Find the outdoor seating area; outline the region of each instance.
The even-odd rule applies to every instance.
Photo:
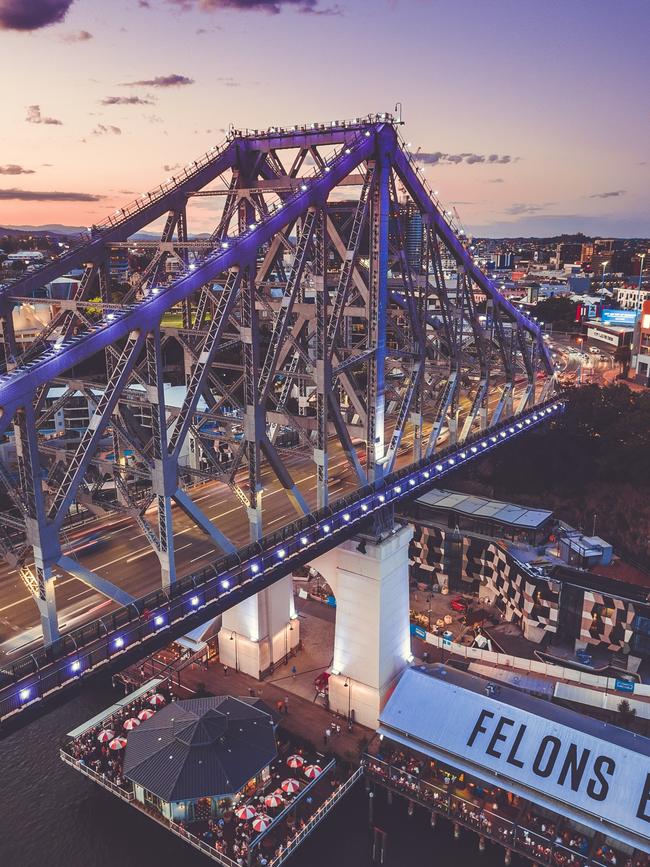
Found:
[[[73,738],[68,738],[62,749],[68,762],[100,784],[119,794],[133,806],[145,812],[227,867],[235,865],[277,865],[302,839],[314,823],[314,816],[326,809],[347,777],[332,758],[324,755],[307,742],[274,726],[278,753],[262,771],[249,779],[232,798],[198,797],[192,801],[165,803],[151,791],[144,791],[138,780],[129,779],[129,768],[124,766],[128,739],[143,723],[156,717],[156,733],[165,731],[163,719],[171,711],[176,740],[189,744],[199,736],[198,749],[206,748],[211,728],[217,725],[213,710],[209,710],[195,723],[190,723],[191,739],[187,739],[188,724],[183,717],[184,707],[193,703],[177,700],[167,686],[159,684],[130,700],[128,696],[122,706],[93,721]],[[247,699],[238,700],[225,697],[225,701],[252,702],[254,712],[266,714],[261,704]],[[185,818],[178,819],[177,808],[182,809]],[[214,703],[220,699],[205,699]]]
[[[147,691],[88,729],[64,746],[64,750],[73,758],[113,784],[128,792],[132,792],[132,784],[123,777],[123,759],[129,733],[156,713],[157,709],[175,700],[167,685],[159,685],[153,690]]]
[[[555,815],[499,787],[486,785],[481,781],[383,738],[374,754],[363,757],[367,775],[388,787],[507,848],[519,851],[538,863],[568,867],[583,865],[616,865],[620,867],[648,867],[650,860],[647,855],[611,841],[559,815]]]

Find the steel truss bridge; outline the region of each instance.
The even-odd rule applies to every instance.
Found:
[[[392,524],[392,508],[399,498],[421,492],[445,472],[558,413],[553,366],[538,326],[507,301],[473,262],[465,240],[426,183],[390,114],[357,120],[262,131],[230,131],[227,141],[89,231],[89,237],[38,271],[0,289],[0,317],[7,368],[0,378],[0,432],[14,438],[17,468],[0,464],[5,509],[0,515],[0,553],[17,567],[39,609],[46,647],[6,668],[1,697],[6,709],[23,707],[54,688],[54,681],[66,682],[123,652],[139,641],[197,615],[197,609],[228,607],[288,573],[297,561],[313,557],[360,530],[377,534]],[[130,515],[160,561],[161,591],[138,601],[61,551],[72,509]],[[122,606],[107,618],[59,638],[54,583],[57,568],[76,576]],[[198,574],[177,578],[171,504],[175,503],[225,556]],[[228,538],[191,497],[192,483],[208,478],[223,481],[249,529],[250,546]],[[271,536],[265,536],[262,464],[278,479],[299,519]],[[34,299],[51,304],[51,322],[21,355],[14,330],[12,309]],[[330,458],[334,445],[346,460],[355,483],[344,499],[331,504]],[[189,233],[188,218],[204,199],[216,204],[215,230],[196,238]],[[50,298],[45,287],[77,267],[84,273],[70,298]],[[314,501],[291,475],[297,457],[316,469]],[[75,430],[66,413],[82,397],[90,409],[84,428]],[[181,398],[173,405],[166,397],[168,381],[181,385]],[[162,226],[155,241],[137,235],[152,224]],[[52,435],[54,418],[65,420]],[[158,613],[143,622],[142,611]]]

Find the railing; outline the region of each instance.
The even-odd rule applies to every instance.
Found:
[[[583,867],[603,864],[594,855],[590,857],[529,829],[503,816],[442,789],[400,769],[372,756],[365,755],[362,760],[362,770],[379,783],[439,814],[511,850],[516,851],[537,863],[559,865],[563,867]]]
[[[179,634],[187,630],[186,621],[198,623],[271,585],[299,565],[303,565],[358,533],[374,516],[404,500],[425,493],[449,472],[562,412],[563,402],[558,400],[511,418],[487,432],[480,432],[460,446],[454,445],[429,458],[425,458],[366,486],[221,559],[197,573],[178,580],[168,592],[156,591],[85,626],[67,633],[51,645],[37,650],[0,670],[0,721],[66,685],[74,683],[86,674],[157,638]]]
[[[225,867],[239,867],[238,863],[225,854],[218,851],[215,847],[208,844],[176,823],[162,819],[152,815],[152,817],[158,821],[165,827],[216,862],[221,864]]]
[[[287,841],[286,847],[278,856],[270,861],[271,867],[279,867],[329,813],[333,808],[357,782],[363,774],[364,770],[361,765],[342,785],[337,788],[309,819],[303,828],[298,831],[294,837]]]
[[[65,750],[60,749],[60,757],[64,762],[89,778],[125,801],[131,804],[134,800],[134,794],[121,787],[109,780],[103,775],[97,773],[79,759],[76,759],[68,754]]]

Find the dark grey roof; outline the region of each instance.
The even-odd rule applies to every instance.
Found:
[[[125,751],[123,770],[124,776],[167,802],[190,800],[206,796],[223,796],[236,793],[277,755],[273,720],[270,714],[261,709],[255,699],[221,696],[178,701],[167,705],[129,734]]]
[[[504,502],[442,489],[434,489],[417,499],[418,504],[437,509],[442,509],[458,514],[490,520],[516,527],[527,529],[536,529],[554,515],[551,511],[531,508]]]

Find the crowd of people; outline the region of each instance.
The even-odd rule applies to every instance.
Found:
[[[427,758],[383,741],[376,757],[370,756],[365,761],[368,772],[404,794],[431,806],[479,833],[496,840],[506,847],[511,846],[527,853],[536,860],[559,867],[576,867],[585,863],[592,846],[592,838],[569,825],[564,828],[558,819],[530,808],[516,824],[513,820],[521,805],[521,800],[510,793],[497,789],[488,789],[478,782],[470,782],[466,777]],[[602,844],[594,854],[600,864],[618,867],[648,867],[649,861],[643,855],[626,857],[609,845]]]
[[[153,689],[123,706],[97,724],[88,729],[67,745],[66,750],[72,757],[109,782],[127,790],[131,790],[131,784],[123,778],[122,773],[124,749],[110,749],[110,739],[99,741],[100,733],[110,731],[116,737],[128,737],[128,731],[124,729],[124,723],[129,719],[138,718],[138,714],[145,709],[154,710],[149,700],[154,693]],[[174,700],[171,691],[162,684],[156,691],[166,703]]]

